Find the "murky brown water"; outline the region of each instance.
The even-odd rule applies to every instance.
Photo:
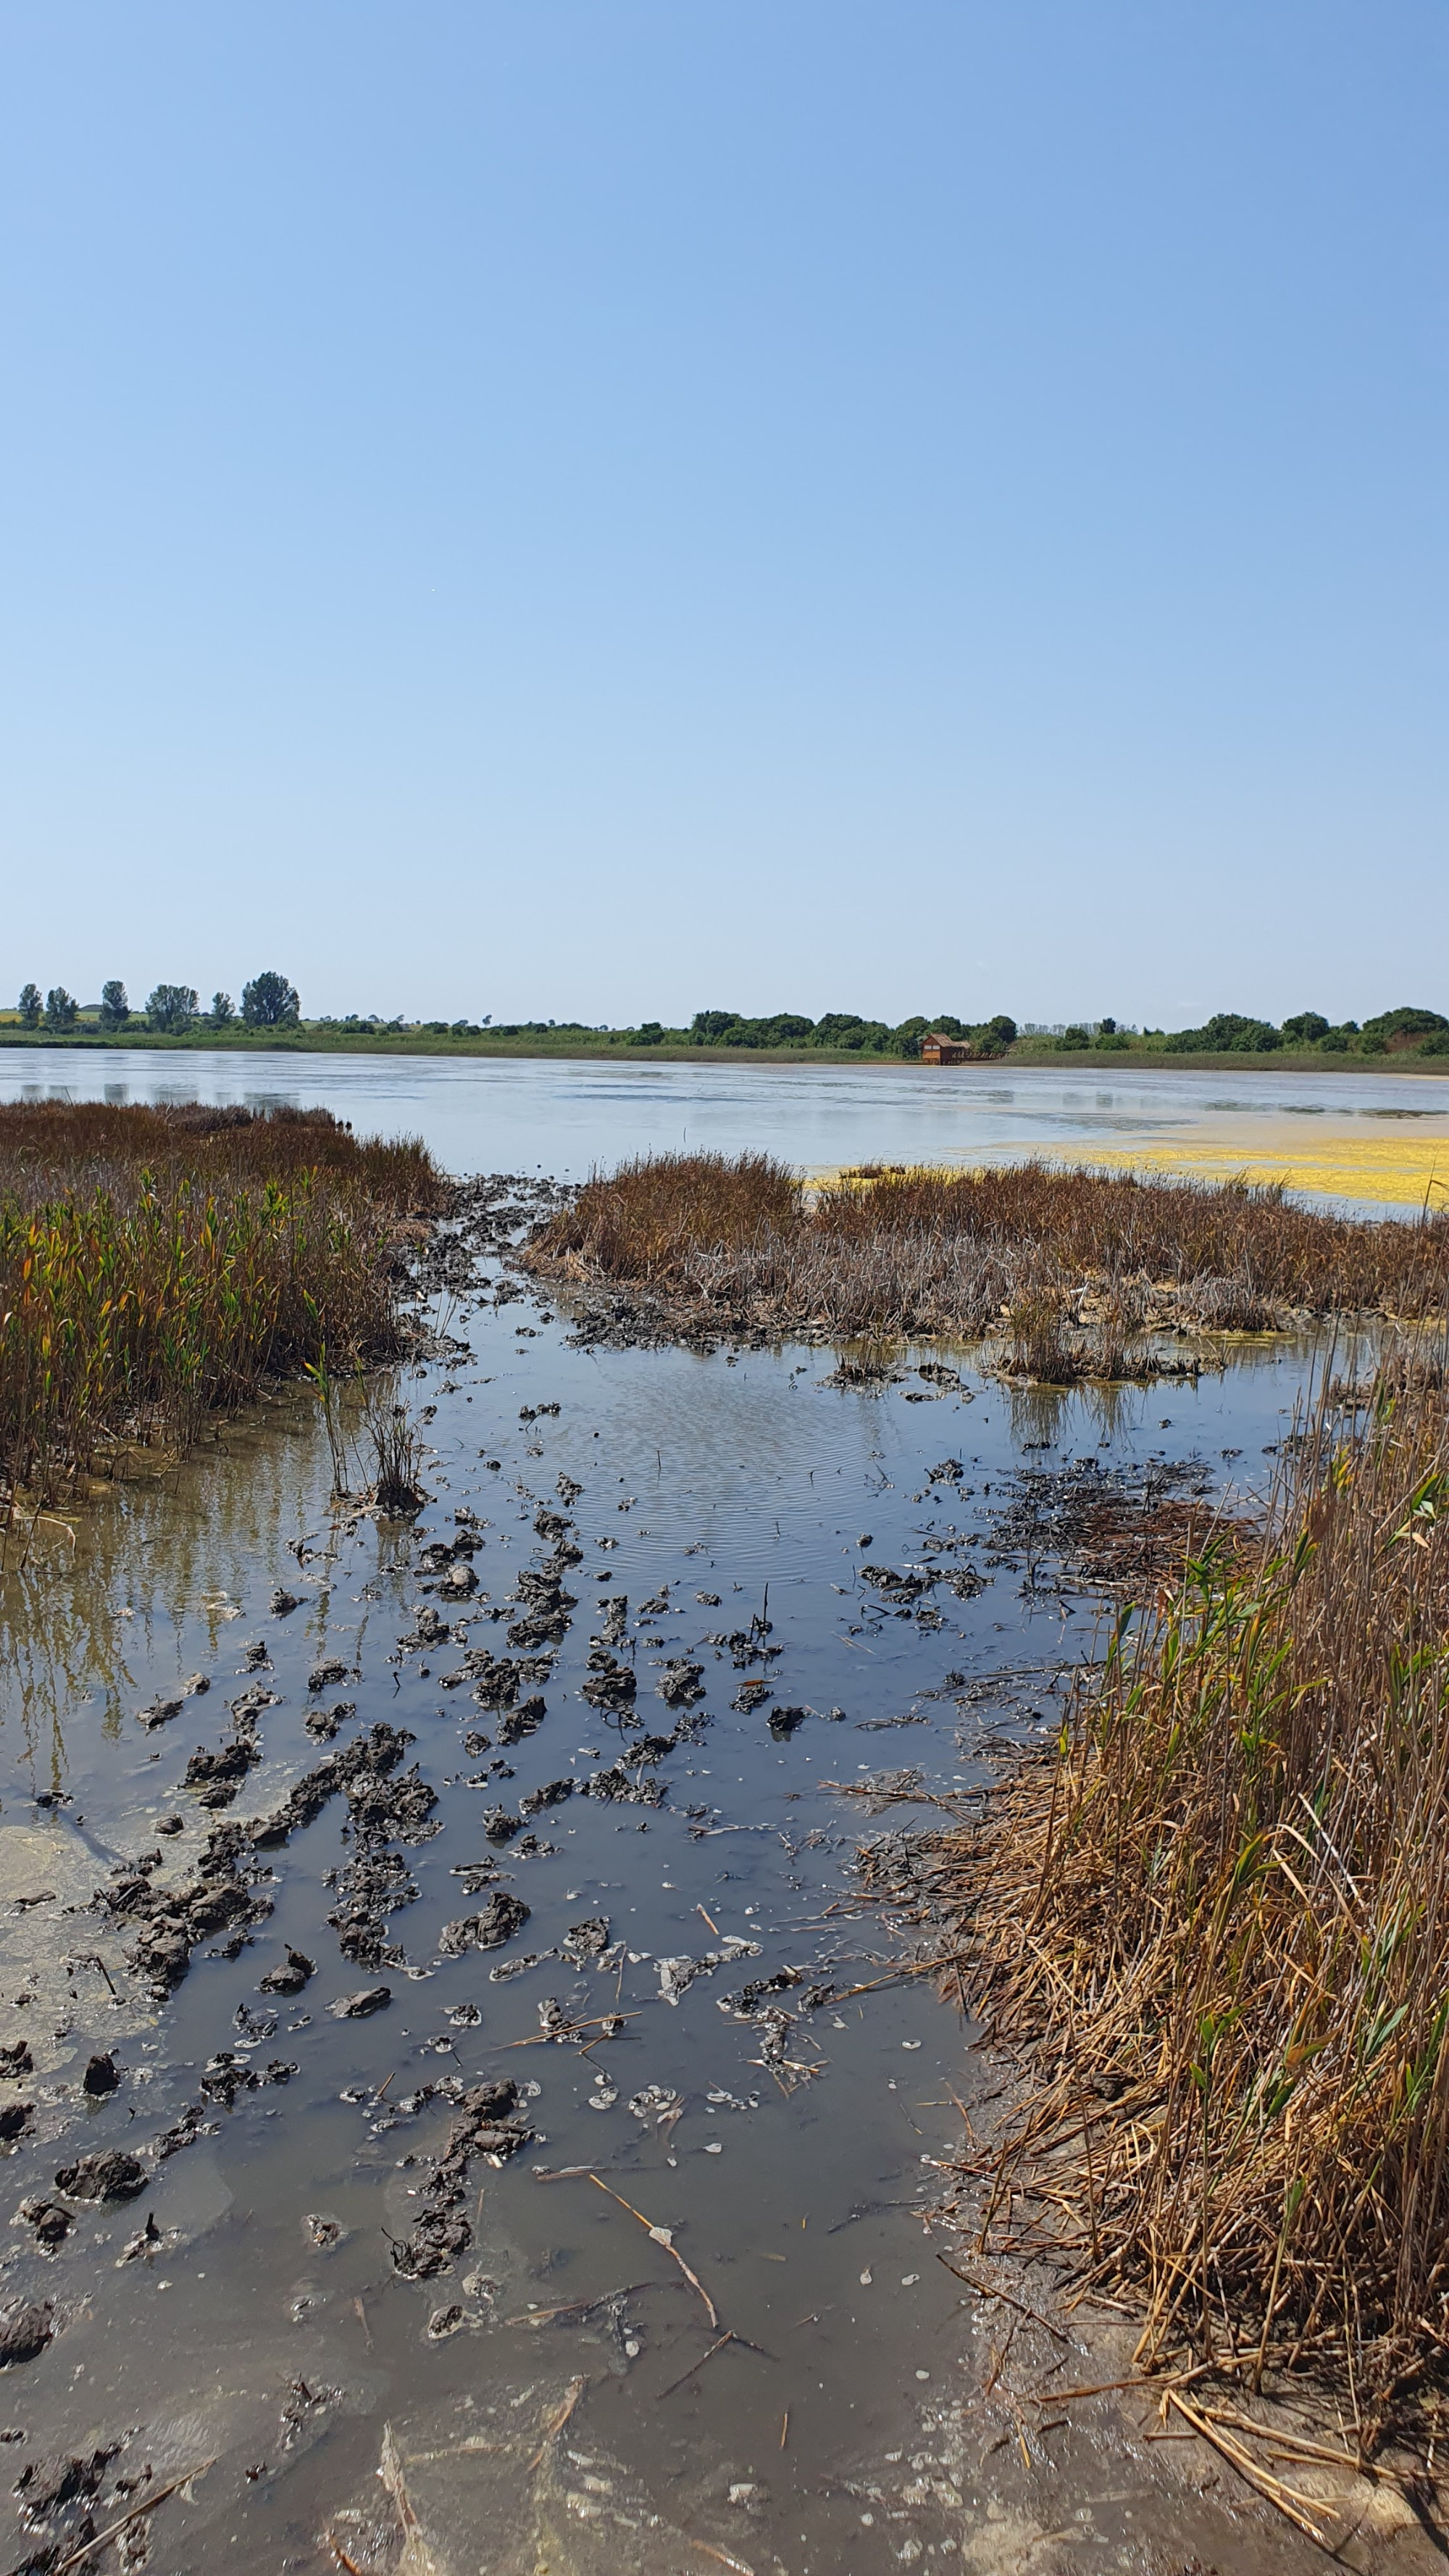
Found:
[[[944,2267],[922,2222],[969,2105],[998,2083],[928,1981],[875,1985],[898,1954],[851,1875],[858,1839],[930,1813],[912,1802],[873,1816],[833,1785],[910,1771],[919,1790],[968,1788],[1049,1718],[1062,1670],[1091,1648],[1092,1606],[1055,1589],[1051,1560],[989,1562],[1013,1476],[1090,1457],[1089,1475],[1197,1459],[1211,1488],[1260,1489],[1304,1378],[1305,1353],[1257,1349],[1226,1377],[1119,1395],[1012,1398],[964,1366],[959,1387],[908,1372],[876,1395],[828,1384],[829,1354],[580,1353],[530,1303],[452,1313],[463,1350],[406,1376],[401,1392],[427,1418],[429,1503],[415,1532],[330,1510],[328,1449],[310,1405],[286,1398],[169,1479],[130,1483],[66,1530],[44,1523],[3,1582],[0,2042],[29,2041],[34,2125],[6,2154],[7,2218],[86,2150],[138,2153],[147,2188],[127,2204],[70,2202],[75,2228],[50,2259],[22,2221],[5,2230],[5,2300],[52,2301],[54,2340],[0,2380],[8,2487],[38,2458],[122,2445],[87,2499],[58,2506],[47,2539],[15,2522],[8,2564],[49,2566],[186,2471],[214,2464],[84,2564],[164,2568],[548,2569],[883,2570],[924,2557],[985,2567],[1180,2565],[1191,2546],[1224,2567],[1298,2566],[1307,2546],[1245,2518],[1103,2412],[1030,2437],[985,2384],[1000,2323]],[[391,1850],[416,1896],[389,1914],[381,1966],[339,1955],[337,1877],[358,1855],[343,1796],[255,1860],[271,1910],[232,1958],[204,1940],[180,1989],[159,2005],[124,1959],[134,1926],[78,1907],[123,1864],[159,1852],[158,1881],[185,1879],[215,1825],[272,1815],[297,1781],[380,1722],[406,1728],[430,1808]],[[434,2278],[407,2278],[393,2259],[416,2231],[463,2089],[511,2078],[531,2137],[501,2165],[474,2156],[457,2206],[470,2240]],[[260,1687],[259,1754],[231,1806],[207,1813],[182,1782],[188,1757],[231,1736],[227,1702]],[[534,1732],[444,1681],[479,1650],[551,1655]],[[558,1576],[577,1602],[556,1648],[507,1645],[522,1572]],[[503,1893],[529,1909],[502,1947],[450,1956],[445,1930]],[[476,1516],[475,1593],[450,1602],[418,1560]],[[623,1668],[637,1676],[636,1722],[582,1698],[584,1682]],[[508,1842],[487,1839],[485,1815],[566,1783]],[[578,1793],[622,1762],[624,1783],[659,1782],[659,1806]],[[317,1971],[294,1997],[258,1991],[291,1944]],[[91,2053],[113,2049],[122,2081],[96,2102],[79,2089]],[[211,1685],[154,1728],[137,1714],[197,1673]],[[1029,2328],[1011,2368],[1046,2375],[1062,2355]],[[366,2019],[334,2019],[329,2005],[384,1983],[391,2001]],[[203,2132],[168,2157],[155,2150],[190,2104]],[[376,2475],[388,2425],[411,2508]],[[698,1697],[661,1698],[680,1659],[700,1665]],[[642,1765],[627,1756],[648,1735],[675,1739]],[[420,1606],[452,1634],[420,1647]],[[904,1592],[861,1568],[933,1578]],[[350,1703],[331,1738],[306,1719]]]

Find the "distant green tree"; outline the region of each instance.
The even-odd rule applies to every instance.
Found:
[[[718,1043],[724,1040],[730,1032],[741,1024],[741,1015],[736,1012],[721,1010],[706,1010],[695,1013],[689,1035],[695,1044]]]
[[[117,978],[104,983],[101,990],[100,1013],[100,1026],[108,1032],[114,1032],[124,1027],[130,1015],[130,1008],[125,984]]]
[[[1017,1038],[1017,1023],[1007,1014],[998,1014],[988,1021],[972,1029],[969,1033],[977,1053],[994,1057],[1004,1055]]]
[[[1309,1010],[1286,1018],[1282,1024],[1282,1035],[1286,1043],[1299,1045],[1319,1043],[1328,1035],[1330,1025],[1323,1015]]]
[[[43,1006],[42,998],[39,987],[34,982],[28,982],[22,988],[17,1001],[22,1024],[29,1028],[36,1028],[40,1023]]]
[[[159,1033],[182,1034],[189,1029],[197,1015],[198,997],[196,989],[175,984],[158,984],[149,995],[146,1006],[146,1014],[151,1028]]]
[[[1281,1047],[1282,1039],[1278,1029],[1271,1024],[1236,1013],[1217,1013],[1200,1028],[1171,1033],[1164,1039],[1164,1050],[1171,1052],[1271,1052]]]
[[[922,1015],[915,1015],[905,1020],[890,1033],[889,1043],[893,1052],[907,1060],[919,1059],[922,1039],[933,1024]]]
[[[1117,1034],[1118,1024],[1113,1016],[1103,1016],[1097,1024],[1098,1035],[1113,1036]]]
[[[1363,1024],[1364,1038],[1382,1038],[1387,1041],[1397,1037],[1409,1037],[1442,1031],[1449,1027],[1449,1019],[1428,1008],[1416,1006],[1401,1006],[1374,1016]]]
[[[1065,1028],[1056,1042],[1059,1049],[1063,1051],[1086,1051],[1090,1046],[1090,1032],[1084,1024],[1071,1024]]]
[[[64,987],[58,986],[48,992],[45,1005],[45,1026],[54,1033],[68,1033],[74,1029],[77,1017],[78,1005],[74,997]]]
[[[299,1018],[300,1004],[297,990],[284,975],[268,970],[243,986],[241,1013],[244,1022],[252,1026],[275,1026],[295,1024]]]
[[[213,994],[209,1017],[212,1025],[218,1029],[231,1025],[236,1019],[236,1010],[232,997],[224,991],[218,990]]]
[[[657,1021],[646,1021],[633,1032],[636,1043],[649,1046],[662,1044],[665,1033],[662,1024]]]

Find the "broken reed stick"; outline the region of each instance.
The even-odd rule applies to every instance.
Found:
[[[511,2328],[521,2327],[536,2328],[552,2322],[562,2316],[587,2313],[612,2301],[632,2295],[651,2285],[642,2282],[626,2285],[619,2289],[569,2303],[521,2312],[504,2320],[505,2326]]]
[[[1328,2551],[1330,2544],[1328,2536],[1315,2518],[1316,2502],[1284,2484],[1254,2461],[1242,2444],[1181,2397],[1175,2389],[1167,2389],[1166,2401],[1174,2406],[1191,2428],[1223,2456],[1251,2486],[1319,2547]]]
[[[566,2040],[598,2023],[632,2020],[641,2016],[636,2012],[627,2015],[609,2014],[591,2017],[567,2024],[555,2031],[543,2032],[511,2042],[495,2044],[506,2050],[536,2045],[555,2044]]]
[[[125,2529],[155,2509],[171,2495],[205,2473],[215,2463],[211,2459],[172,2479],[104,2530],[95,2534],[57,2564],[53,2576],[68,2576],[68,2572],[105,2547]]]
[[[723,2550],[700,2540],[693,2540],[688,2544],[734,2572],[736,2576],[755,2576],[755,2571],[744,2562]]]
[[[567,2426],[588,2384],[586,2377],[580,2375],[570,2382],[565,2398],[545,2426],[543,2443],[527,2465],[528,2474],[537,2469],[544,2459],[549,2445]]]
[[[347,2553],[330,2529],[324,2533],[325,2543],[332,2552],[337,2562],[345,2572],[345,2576],[362,2576],[362,2572],[355,2561]]]
[[[936,2257],[948,2271],[982,2297],[998,2299],[1044,2330],[1060,2343],[1070,2345],[1071,2337],[1038,2312],[1028,2307],[1007,2290],[981,2281],[961,2270],[937,2250]]]
[[[660,2393],[656,2402],[661,2403],[696,2375],[718,2351],[737,2339],[730,2330],[725,2330],[695,2363]]]
[[[956,1966],[958,1954],[950,1953],[935,1959],[916,1963],[904,1963],[878,1979],[861,1983],[837,1991],[832,1998],[834,2002],[850,1999],[893,1983],[902,1978],[923,1974],[934,1970]]]
[[[589,2179],[637,2220],[655,2241],[668,2251],[703,2302],[711,2324],[718,2332],[720,2321],[712,2299],[702,2283],[673,2245],[671,2230],[657,2226],[607,2185],[595,2173],[590,2172]]]

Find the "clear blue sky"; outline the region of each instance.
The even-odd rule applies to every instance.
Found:
[[[31,976],[93,997],[104,975],[229,987],[275,963],[316,1010],[671,1020],[702,1006],[1193,1020],[1212,1007],[1363,1014],[1407,998],[1449,1008],[1445,709],[1449,12],[1426,0],[278,0],[8,0],[0,9],[0,490],[0,992]]]

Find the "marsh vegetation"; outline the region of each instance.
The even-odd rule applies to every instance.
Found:
[[[536,1234],[523,1257],[530,1271],[554,1281],[632,1289],[683,1324],[782,1337],[1003,1336],[1010,1374],[1052,1382],[1141,1371],[1152,1335],[1268,1330],[1285,1321],[1347,1313],[1410,1316],[1442,1311],[1449,1296],[1449,1219],[1383,1224],[1323,1214],[1295,1205],[1278,1186],[1219,1185],[1063,1170],[1035,1162],[965,1171],[864,1166],[813,1190],[769,1154],[642,1156],[592,1180]]]
[[[1367,1404],[1344,1415],[1323,1404],[1290,1447],[1271,1521],[1254,1541],[1200,1545],[1141,1620],[1121,1620],[1105,1669],[1085,1673],[1061,1734],[992,1796],[982,1826],[923,1838],[933,1903],[957,1924],[974,2007],[1024,2070],[1025,2092],[1000,2148],[969,2161],[960,2186],[981,2246],[1052,2252],[1142,2316],[1139,2366],[1194,2374],[1208,2364],[1251,2394],[1304,2370],[1329,2379],[1362,2457],[1397,2429],[1449,2348],[1449,1460],[1442,1350],[1384,1369]]]
[[[358,1139],[328,1111],[166,1108],[49,1102],[0,1106],[0,1509],[11,1510],[22,1493],[42,1501],[83,1475],[107,1471],[128,1448],[185,1445],[208,1415],[248,1400],[266,1379],[327,1361],[344,1368],[396,1349],[395,1254],[402,1224],[434,1214],[448,1202],[448,1184],[418,1143]]]

